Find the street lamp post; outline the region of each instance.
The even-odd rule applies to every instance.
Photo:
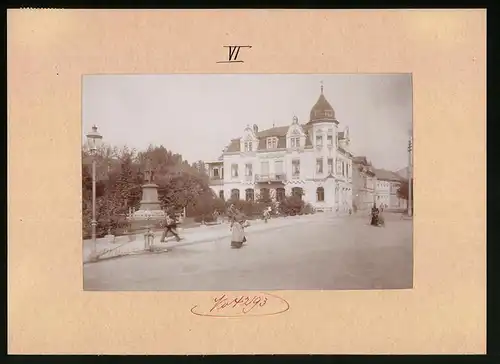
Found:
[[[408,143],[408,216],[411,217],[413,213],[412,208],[412,174],[413,176],[412,169],[412,137],[410,136]]]
[[[102,140],[102,136],[98,133],[96,125],[94,125],[91,132],[86,135],[88,142],[90,153],[92,157],[92,219],[91,223],[92,233],[92,242],[91,259],[93,260],[97,257],[96,238],[96,228],[97,224],[96,217],[96,158],[98,147]]]

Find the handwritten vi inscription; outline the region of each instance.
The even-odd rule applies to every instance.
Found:
[[[274,315],[286,312],[290,307],[287,301],[278,296],[267,293],[261,293],[253,295],[248,295],[228,294],[224,293],[203,304],[194,306],[191,310],[192,313],[199,316],[218,317],[237,317],[260,316],[265,316]]]
[[[244,63],[244,61],[238,59],[239,54],[241,49],[244,48],[252,48],[252,46],[247,45],[241,46],[243,45],[230,45],[228,46],[224,46],[222,47],[228,48],[228,59],[226,60],[216,62],[219,63]]]

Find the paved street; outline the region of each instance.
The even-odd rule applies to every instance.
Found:
[[[413,283],[412,222],[408,220],[401,220],[399,214],[385,214],[386,228],[376,228],[368,225],[368,216],[337,217],[319,213],[312,217],[296,218],[292,224],[284,224],[271,221],[265,230],[248,231],[247,235],[248,243],[241,249],[230,249],[230,237],[204,242],[178,244],[168,253],[153,253],[117,258],[84,265],[84,290],[216,290],[221,291],[236,290],[379,289],[394,289],[411,288]]]

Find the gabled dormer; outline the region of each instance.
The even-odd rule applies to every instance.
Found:
[[[306,135],[301,125],[300,125],[296,116],[294,116],[292,124],[290,126],[286,135],[286,145],[288,149],[302,149],[305,145],[306,139]]]
[[[279,139],[277,136],[268,136],[270,137],[266,137],[265,140],[266,149],[271,150],[278,149]]]
[[[243,136],[240,140],[240,150],[244,153],[248,153],[257,151],[259,142],[258,138],[256,134],[256,130],[255,125],[252,129],[248,124],[247,126],[244,130],[244,132]]]

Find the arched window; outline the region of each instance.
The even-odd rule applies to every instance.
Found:
[[[219,197],[220,199],[224,199],[225,197],[224,196],[224,192],[225,191],[221,190],[219,192]]]
[[[254,190],[250,188],[245,190],[245,195],[246,201],[253,201],[254,199]]]
[[[316,191],[317,199],[317,201],[324,201],[324,188],[322,187],[318,187]]]
[[[232,189],[231,192],[231,199],[234,200],[239,200],[240,198],[240,193],[239,189]]]
[[[285,196],[285,189],[283,188],[277,188],[276,191],[276,198],[278,202],[280,202],[284,200]]]
[[[271,198],[270,194],[270,190],[267,188],[261,188],[260,191],[260,201],[263,202],[270,202]]]
[[[292,189],[292,195],[301,198],[303,197],[303,189],[299,187],[295,187],[293,188]]]

